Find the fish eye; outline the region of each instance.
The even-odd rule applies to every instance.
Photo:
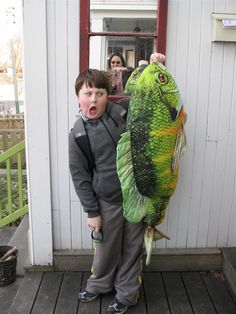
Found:
[[[166,75],[160,72],[158,72],[156,77],[158,82],[162,85],[167,84],[168,83],[168,79]]]

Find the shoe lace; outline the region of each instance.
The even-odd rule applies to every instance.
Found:
[[[113,304],[110,305],[110,309],[111,308],[115,310],[119,310],[121,308],[125,307],[124,304],[119,301],[120,300],[115,299]]]

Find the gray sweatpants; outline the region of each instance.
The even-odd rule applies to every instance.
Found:
[[[100,211],[102,218],[103,241],[95,246],[93,263],[92,268],[92,274],[87,282],[86,291],[102,294],[110,292],[115,287],[117,299],[127,306],[136,304],[138,298],[141,281],[141,262],[143,254],[143,240],[145,227],[143,222],[132,224],[125,220],[123,216],[123,210],[121,206],[116,205],[112,205],[100,199]]]

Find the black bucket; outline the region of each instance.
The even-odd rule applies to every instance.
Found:
[[[0,246],[0,282],[0,286],[5,286],[10,284],[15,281],[16,277],[16,269],[17,261],[18,251],[16,248],[15,252],[8,257],[8,259],[4,260],[1,259],[8,251],[14,248],[10,246]]]

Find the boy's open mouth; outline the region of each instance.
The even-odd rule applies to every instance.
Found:
[[[90,114],[91,113],[94,113],[96,110],[96,106],[92,105],[89,109]]]

